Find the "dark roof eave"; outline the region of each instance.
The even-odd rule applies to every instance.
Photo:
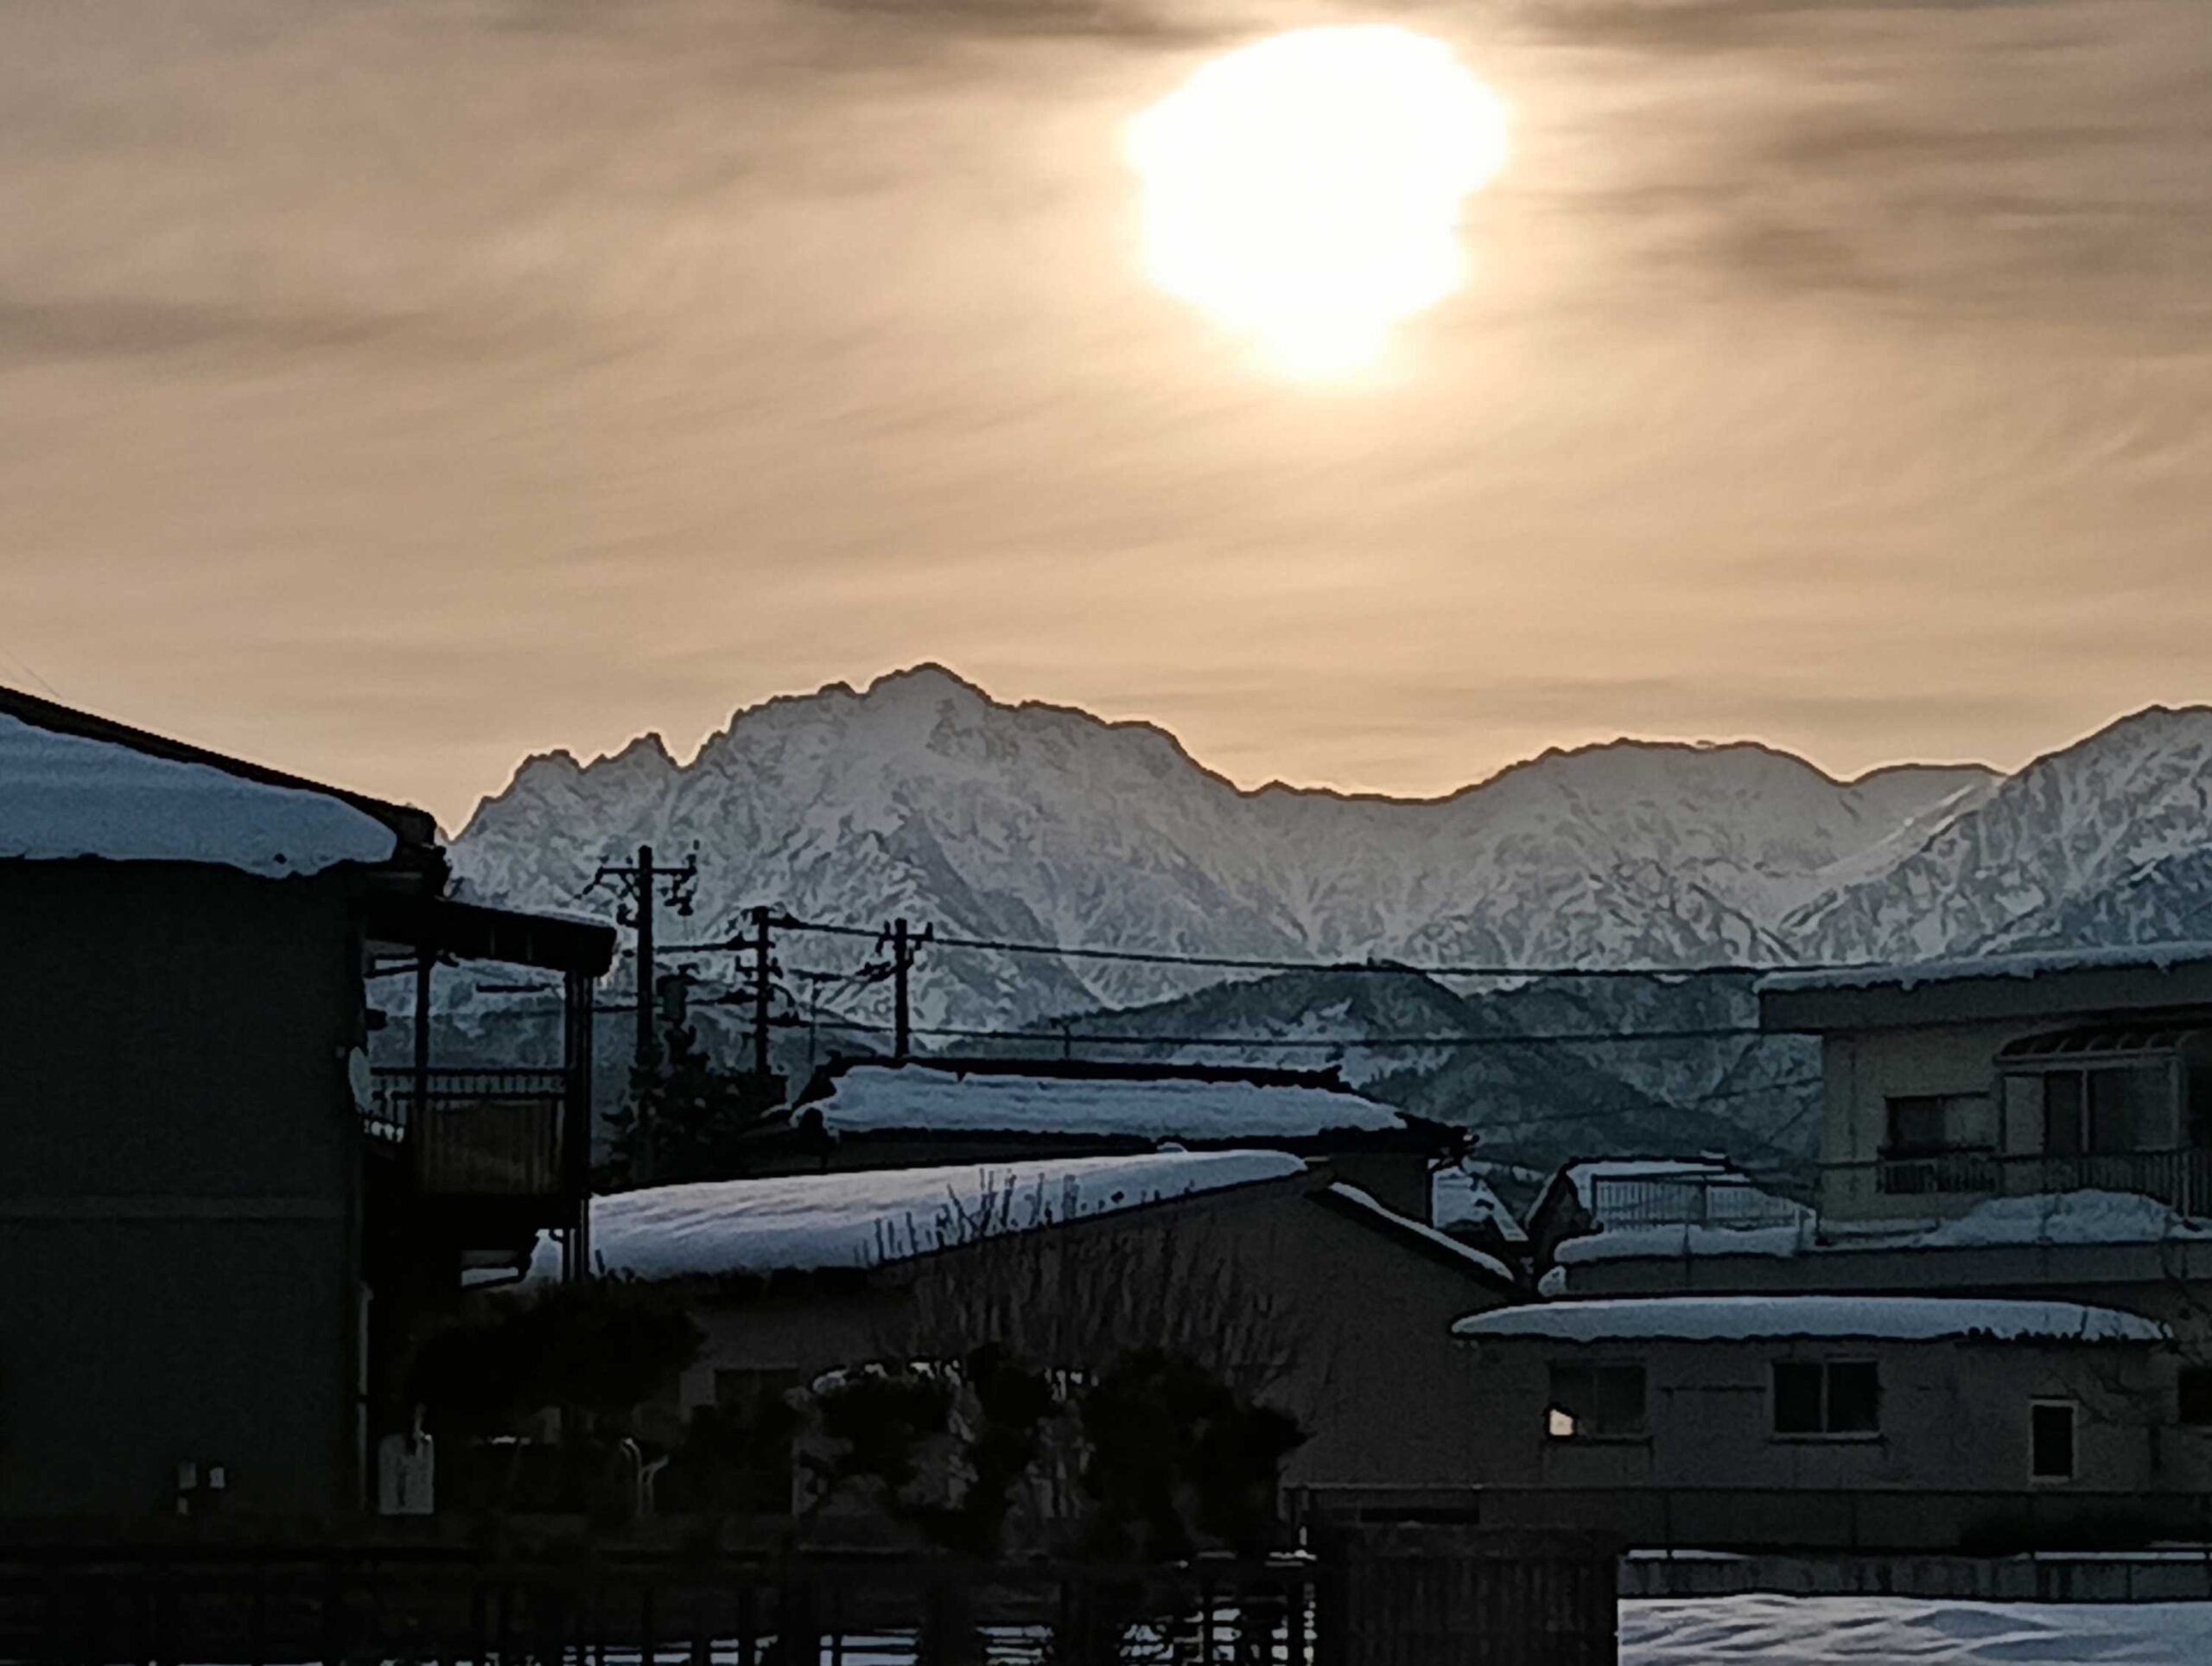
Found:
[[[366,906],[365,926],[371,938],[456,957],[600,976],[611,969],[617,937],[612,925],[550,917],[433,897],[385,893],[371,896]]]

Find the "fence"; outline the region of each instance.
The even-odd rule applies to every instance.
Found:
[[[1208,1558],[1158,1568],[850,1556],[768,1561],[672,1549],[624,1556],[581,1544],[517,1558],[445,1547],[353,1547],[312,1550],[212,1546],[0,1550],[0,1661],[301,1663],[365,1660],[711,1666],[1608,1666],[1614,1660],[1613,1552],[1569,1535],[1459,1537],[1397,1529],[1338,1542],[1329,1554],[1249,1561]]]
[[[375,1071],[368,1125],[372,1130],[407,1141],[419,1183],[429,1195],[456,1197],[538,1197],[558,1193],[563,1185],[563,1129],[571,1078],[558,1070],[434,1071],[427,1074],[426,1091],[418,1094],[416,1074],[408,1069]]]
[[[1741,1177],[1694,1174],[1656,1176],[1595,1176],[1591,1179],[1591,1214],[1608,1229],[1648,1226],[1706,1225],[1739,1228],[1797,1225],[1812,1215],[1808,1205]]]

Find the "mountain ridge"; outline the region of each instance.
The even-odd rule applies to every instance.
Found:
[[[586,763],[564,750],[532,755],[453,840],[455,869],[476,894],[523,905],[569,906],[602,857],[642,843],[702,852],[702,906],[715,919],[759,901],[827,919],[929,919],[964,935],[1281,958],[1389,958],[1436,963],[1680,966],[1955,952],[2019,930],[2030,914],[2099,917],[2084,887],[2110,888],[2177,850],[2180,829],[2212,794],[2212,707],[2146,708],[2005,777],[1979,765],[1897,764],[1843,779],[1765,742],[1624,740],[1548,750],[1443,797],[1406,798],[1273,783],[1247,789],[1200,762],[1165,728],[1037,699],[1007,703],[939,664],[926,662],[855,688],[843,682],[739,710],[682,763],[655,733]],[[926,1017],[979,1023],[1173,997],[1197,986],[1162,969],[967,963],[921,997]],[[2164,888],[2193,893],[2194,870],[2172,863]],[[1983,881],[2003,894],[1973,900]]]
[[[900,915],[951,937],[1292,961],[1674,969],[1925,956],[2183,935],[2212,909],[2212,707],[2147,708],[2007,775],[1977,766],[1891,765],[1846,780],[1764,743],[1626,741],[1550,749],[1440,798],[1412,798],[1230,781],[1160,726],[1037,700],[1007,704],[935,664],[742,709],[681,763],[657,734],[586,762],[563,751],[533,755],[451,843],[464,893],[517,906],[573,908],[601,861],[649,842],[666,859],[696,848],[702,865],[695,924],[663,941],[716,941],[751,904],[865,927]],[[1749,978],[1484,984],[1388,993],[1373,976],[1259,978],[1211,969],[963,951],[939,941],[914,974],[914,1022],[928,1032],[1025,1030],[1065,1020],[1113,1038],[1109,1056],[1173,1057],[1194,1025],[1243,1039],[1227,1055],[1314,1061],[1333,1052],[1393,1103],[1466,1122],[1530,1157],[1680,1138],[1753,1157],[1802,1160],[1816,1089],[1802,1046],[1758,1037]],[[883,985],[791,980],[795,1015],[823,1022],[792,1062],[868,1044],[888,1014]],[[877,951],[868,938],[786,934],[777,947],[786,972],[851,973]],[[1491,1038],[1474,1047],[1407,1051],[1394,1042],[1418,1021]],[[1719,1023],[1710,1041],[1606,1046],[1606,1036]],[[670,951],[711,988],[737,976],[718,951]],[[1591,1044],[1503,1045],[1529,1030],[1595,1033]]]
[[[1548,747],[1438,794],[1407,794],[1294,782],[1277,777],[1247,786],[1197,757],[1173,731],[1150,718],[1107,718],[1078,705],[1031,696],[1006,702],[941,662],[926,660],[882,673],[861,687],[839,678],[810,693],[779,693],[734,711],[727,722],[704,734],[689,762],[677,758],[659,730],[647,730],[613,750],[584,760],[568,747],[524,754],[505,787],[481,797],[455,837],[465,836],[486,808],[499,800],[534,764],[566,763],[581,771],[620,761],[641,747],[651,747],[677,772],[689,769],[747,717],[836,696],[864,701],[890,685],[939,678],[1001,711],[1018,714],[1033,712],[1077,718],[1106,730],[1141,733],[1164,741],[1192,767],[1242,798],[1256,798],[1274,794],[1405,807],[1447,805],[1524,770],[1592,754],[1640,750],[1696,754],[1751,752],[1799,765],[1836,787],[1861,787],[1887,777],[1932,773],[2002,779],[2004,772],[1985,762],[1904,760],[1878,765],[1853,775],[1835,775],[1808,758],[1754,737],[1687,739],[1623,734],[1610,739]]]

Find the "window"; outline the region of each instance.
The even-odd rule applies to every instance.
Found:
[[[1891,1152],[1899,1155],[1933,1153],[1948,1148],[1950,1138],[1949,1102],[1944,1096],[1900,1096],[1887,1099],[1888,1143]]]
[[[1646,1389],[1644,1368],[1640,1364],[1554,1364],[1550,1369],[1547,1421],[1547,1434],[1556,1440],[1630,1439],[1642,1436],[1646,1431]]]
[[[2188,1147],[2198,1152],[2212,1148],[2212,1065],[2192,1065],[2187,1073],[2188,1109],[2185,1127]]]
[[[2037,1480],[2070,1480],[2074,1478],[2075,1459],[2075,1407],[2072,1402],[2034,1402],[2031,1408],[2031,1478]]]
[[[2183,1425],[2200,1427],[2212,1425],[2212,1367],[2183,1367],[2177,1375],[2177,1421]]]
[[[2042,1147],[2046,1154],[2065,1157],[2128,1154],[2158,1144],[2171,1124],[2172,1089],[2171,1075],[2164,1065],[2117,1065],[2097,1068],[2049,1071],[2021,1080],[2039,1085],[2042,1116]]]
[[[1861,1436],[1877,1434],[1879,1427],[1879,1389],[1878,1367],[1871,1361],[1815,1362],[1783,1360],[1773,1366],[1773,1433],[1778,1436]]]
[[[1993,1190],[1993,1178],[1985,1160],[1992,1149],[1991,1101],[1982,1095],[1906,1095],[1886,1099],[1886,1138],[1877,1185],[1885,1192],[1911,1194]]]

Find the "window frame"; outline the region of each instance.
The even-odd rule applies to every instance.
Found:
[[[2036,1486],[2058,1486],[2071,1484],[2079,1478],[2081,1469],[2081,1430],[2080,1402],[2070,1398],[2038,1396],[2029,1401],[2029,1480]],[[2063,1410],[2068,1417],[2066,1440],[2067,1471],[2063,1474],[2045,1472],[2038,1468],[2040,1440],[2037,1423],[2044,1413]]]
[[[1878,1443],[1885,1439],[1882,1408],[1885,1394],[1878,1357],[1848,1354],[1831,1357],[1771,1358],[1767,1389],[1769,1440],[1782,1443],[1859,1444]],[[1858,1429],[1834,1429],[1831,1373],[1835,1367],[1863,1367],[1872,1373],[1874,1421],[1871,1428]],[[1780,1426],[1781,1376],[1785,1367],[1814,1370],[1819,1373],[1819,1428],[1806,1430],[1783,1430]]]
[[[1554,1359],[1546,1361],[1547,1381],[1544,1398],[1543,1439],[1547,1445],[1568,1446],[1648,1444],[1651,1438],[1649,1370],[1644,1360],[1616,1358],[1598,1360]],[[1552,1428],[1552,1415],[1564,1409],[1555,1386],[1562,1374],[1586,1378],[1589,1402],[1594,1404],[1599,1400],[1599,1378],[1603,1374],[1625,1375],[1634,1373],[1639,1389],[1636,1425],[1632,1429],[1585,1430],[1579,1426],[1570,1433],[1560,1433]]]
[[[2190,1148],[2192,1106],[2190,1074],[2180,1051],[2065,1056],[2004,1062],[1998,1099],[2010,1115],[2012,1083],[2034,1083],[2032,1156],[2082,1162],[2098,1158],[2153,1154]],[[2066,1141],[2055,1143],[2051,1087],[2057,1078],[2065,1078],[2072,1104],[2063,1109]],[[2133,1076],[2145,1089],[2157,1078],[2150,1099],[2126,1090],[2112,1098],[2110,1084],[2101,1094],[2098,1079]],[[2156,1129],[2171,1128],[2173,1144],[2159,1144]],[[2126,1132],[2126,1144],[2113,1144],[2115,1123]],[[2202,1129],[2212,1139],[2212,1119]]]

